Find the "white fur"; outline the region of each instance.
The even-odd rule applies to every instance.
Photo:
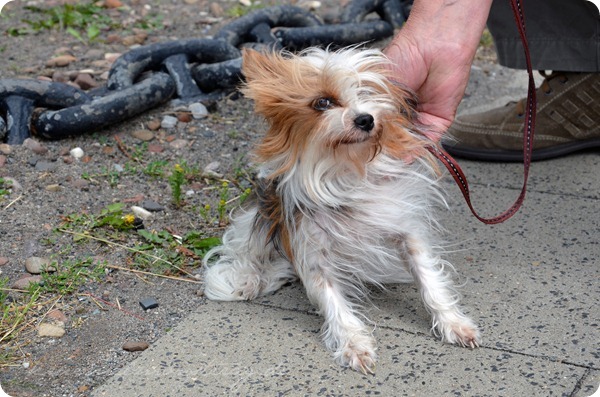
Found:
[[[447,270],[452,266],[441,258],[434,242],[438,225],[434,217],[436,207],[445,205],[435,173],[426,161],[418,159],[409,164],[404,160],[393,158],[382,152],[364,165],[364,172],[356,172],[351,164],[336,155],[318,138],[312,141],[296,164],[278,180],[277,188],[292,235],[293,264],[282,257],[260,229],[255,231],[256,206],[237,214],[223,237],[223,245],[212,250],[205,257],[205,295],[213,300],[244,300],[271,293],[298,276],[303,283],[309,297],[324,318],[323,335],[327,348],[334,352],[335,359],[341,364],[366,373],[374,371],[376,345],[370,329],[362,320],[358,310],[365,299],[365,284],[384,284],[415,281],[419,286],[424,304],[431,314],[434,332],[446,341],[472,347],[479,343],[479,333],[475,324],[462,313]],[[386,96],[384,78],[373,74],[344,73],[344,107],[330,112],[322,135],[324,140],[347,129],[340,120],[346,120],[346,114],[371,113],[377,123],[380,112],[390,111],[391,99]],[[333,53],[314,49],[303,56],[317,67],[338,67],[352,71],[352,65],[383,59],[375,50],[366,53],[355,50]],[[259,177],[266,178],[281,166],[286,159],[274,158],[259,167]],[[381,89],[377,93],[361,91],[360,80],[381,81]],[[297,223],[295,215],[299,210],[302,214]],[[209,261],[218,255],[216,262]]]

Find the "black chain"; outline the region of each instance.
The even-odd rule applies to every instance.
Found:
[[[226,25],[211,38],[180,40],[143,46],[130,51],[116,60],[111,68],[106,86],[86,92],[63,83],[20,79],[0,79],[0,139],[10,144],[20,144],[32,134],[47,139],[60,139],[92,132],[133,117],[174,98],[183,103],[216,99],[235,88],[241,80],[241,47],[284,49],[296,51],[312,46],[344,46],[375,41],[389,37],[406,21],[413,0],[354,0],[343,9],[339,24],[326,25],[318,17],[302,8],[286,5],[257,10]]]

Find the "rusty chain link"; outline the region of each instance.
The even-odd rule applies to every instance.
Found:
[[[91,132],[128,119],[175,98],[183,103],[218,98],[238,85],[241,78],[241,47],[285,49],[296,51],[312,46],[344,46],[380,40],[388,37],[406,21],[413,0],[353,0],[343,9],[339,24],[326,25],[315,15],[301,8],[288,5],[259,9],[227,24],[211,38],[179,40],[142,46],[125,53],[115,61],[111,68],[106,86],[86,92],[63,83],[21,79],[0,79],[0,140],[12,144],[20,144],[31,135],[52,139],[59,139]]]

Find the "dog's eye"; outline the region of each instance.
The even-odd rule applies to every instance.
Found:
[[[330,98],[326,98],[322,97],[324,98],[319,98],[314,101],[313,106],[314,109],[320,111],[324,111],[329,109],[335,106],[335,101]]]

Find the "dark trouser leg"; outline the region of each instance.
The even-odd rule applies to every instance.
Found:
[[[574,72],[600,72],[600,20],[597,9],[590,2],[583,0],[523,0],[522,4],[524,8],[526,27],[533,68],[539,70],[554,70]],[[525,69],[525,59],[523,49],[510,5],[508,0],[497,0],[493,3],[488,23],[488,27],[494,38],[500,64],[512,68]]]

